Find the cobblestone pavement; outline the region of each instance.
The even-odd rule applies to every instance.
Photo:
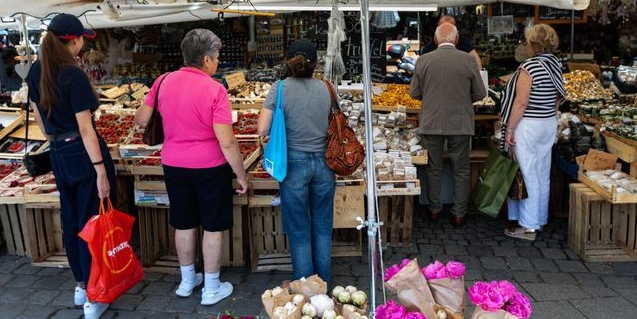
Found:
[[[412,245],[408,247],[386,248],[382,250],[382,257],[387,266],[406,258],[417,258],[421,267],[434,260],[447,261],[452,259],[464,262],[467,268],[465,279],[466,288],[478,280],[506,279],[512,281],[531,298],[534,309],[532,319],[572,319],[637,318],[637,262],[605,263],[584,263],[567,245],[567,219],[552,220],[534,243],[511,239],[503,235],[503,221],[491,219],[481,214],[470,214],[464,227],[454,228],[444,216],[438,224],[431,224],[420,214],[415,214]],[[289,277],[289,273],[278,271],[252,273],[248,267],[224,267],[221,273],[222,280],[231,282],[236,287],[232,296],[213,306],[199,306],[200,293],[195,293],[189,298],[178,298],[174,294],[179,278],[175,275],[147,273],[143,281],[117,300],[101,318],[155,318],[206,319],[226,311],[234,315],[256,315],[267,318],[260,301],[261,293],[266,289],[274,287]],[[74,283],[69,269],[34,267],[28,258],[4,255],[0,259],[0,319],[18,318],[29,319],[47,318],[68,319],[82,318],[82,311],[72,306]],[[368,290],[370,286],[369,266],[365,238],[363,257],[334,258],[333,284],[352,285]],[[376,299],[379,304],[384,300],[379,278],[376,282],[377,290]],[[473,308],[467,299],[466,319],[470,317]]]

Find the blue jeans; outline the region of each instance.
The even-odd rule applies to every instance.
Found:
[[[325,152],[307,152],[292,150],[288,150],[288,165],[286,178],[279,184],[281,197],[281,207],[283,227],[288,239],[295,279],[306,277],[316,274],[329,284],[331,277],[331,249],[333,218],[333,205],[335,190],[335,173],[325,164]]]

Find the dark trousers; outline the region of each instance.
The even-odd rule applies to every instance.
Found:
[[[441,186],[443,162],[443,153],[445,141],[447,142],[447,153],[451,161],[454,184],[454,205],[451,210],[452,214],[461,217],[465,215],[467,211],[470,186],[470,149],[471,135],[421,135],[421,139],[423,146],[428,152],[428,162],[425,167],[425,171],[427,180],[427,193],[430,211],[437,213],[442,210],[441,195]]]
[[[98,214],[99,200],[96,182],[97,176],[95,169],[80,137],[70,141],[51,141],[51,160],[57,188],[60,194],[61,217],[64,245],[68,261],[76,282],[88,283],[91,265],[91,256],[86,242],[77,235],[92,216]],[[100,148],[111,187],[110,193],[113,206],[116,206],[115,171],[111,155],[105,142],[99,137]]]

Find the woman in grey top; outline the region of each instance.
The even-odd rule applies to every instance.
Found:
[[[333,215],[333,204],[335,188],[335,173],[325,164],[325,152],[327,141],[328,118],[330,111],[330,95],[325,82],[312,77],[317,61],[316,45],[305,39],[292,43],[287,51],[284,64],[290,76],[283,80],[282,92],[278,92],[278,81],[273,84],[261,111],[258,123],[258,132],[264,141],[268,140],[277,94],[283,94],[283,106],[286,127],[288,160],[287,174],[284,180],[279,183],[283,227],[288,239],[295,279],[316,274],[329,284],[331,277],[331,246]]]

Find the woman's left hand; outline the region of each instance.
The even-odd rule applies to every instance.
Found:
[[[512,130],[508,130],[506,131],[505,140],[506,144],[510,147],[511,147],[515,146],[514,133],[514,131]]]
[[[98,173],[96,184],[97,182],[98,196],[101,199],[108,197],[109,197],[110,193],[110,184],[107,176],[105,172],[105,170],[103,174]]]

